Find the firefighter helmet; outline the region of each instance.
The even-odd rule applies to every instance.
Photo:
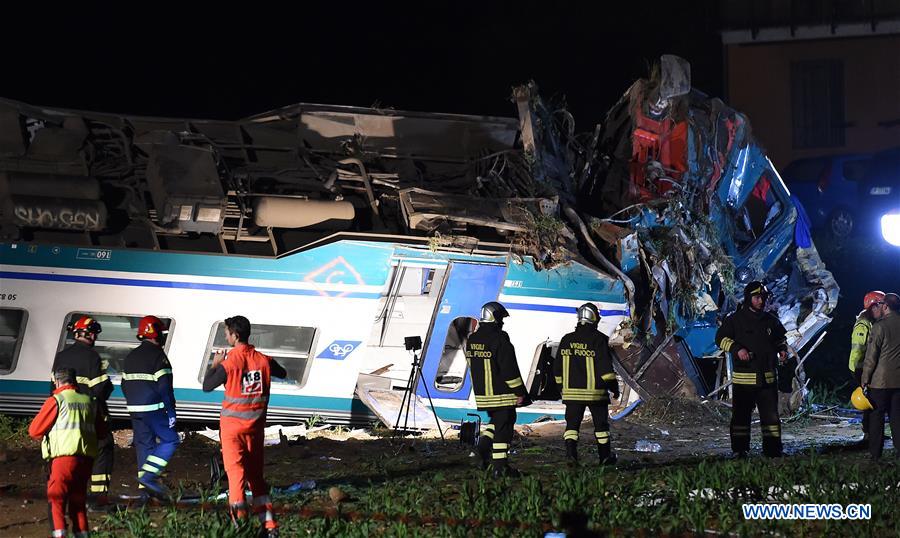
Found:
[[[864,393],[863,389],[861,387],[857,387],[853,392],[851,398],[851,402],[854,408],[858,410],[865,411],[874,409],[871,403]]]
[[[764,299],[768,299],[770,293],[768,289],[762,282],[758,281],[752,281],[746,285],[744,292],[744,300],[748,305],[753,295],[762,295]]]
[[[884,302],[886,294],[881,291],[869,291],[864,297],[864,309],[867,310],[872,306],[877,303]]]
[[[502,319],[510,315],[503,305],[496,301],[492,301],[483,305],[481,309],[481,316],[480,323],[502,322]]]
[[[102,333],[102,328],[99,322],[98,322],[89,316],[83,316],[73,323],[71,323],[67,326],[67,330],[73,333],[90,333],[96,335]]]
[[[585,303],[577,308],[578,324],[598,324],[600,320],[600,314],[598,308],[592,303]]]
[[[140,319],[137,331],[137,337],[140,341],[146,338],[154,339],[158,339],[168,331],[164,323],[160,319],[155,316],[150,315]]]

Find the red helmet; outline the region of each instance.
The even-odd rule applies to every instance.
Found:
[[[158,318],[152,315],[143,317],[139,322],[137,332],[137,337],[140,341],[146,338],[158,339],[161,335],[166,334],[168,330],[163,322]]]
[[[864,296],[864,309],[868,310],[873,304],[877,303],[884,302],[885,298],[885,293],[881,291],[871,291]]]
[[[82,333],[80,332],[90,333],[96,335],[102,333],[101,324],[89,316],[82,316],[76,321],[68,325],[67,330],[74,333]]]

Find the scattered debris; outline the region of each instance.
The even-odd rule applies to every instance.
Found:
[[[634,450],[640,452],[659,452],[661,449],[661,445],[658,443],[645,440],[636,441]]]

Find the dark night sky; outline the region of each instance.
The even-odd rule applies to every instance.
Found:
[[[42,105],[133,114],[231,119],[298,102],[369,106],[374,104],[399,109],[514,116],[516,111],[508,99],[512,85],[534,78],[546,97],[564,94],[581,130],[590,130],[635,78],[646,75],[648,63],[664,53],[680,54],[692,63],[694,86],[712,95],[722,95],[721,45],[715,26],[714,3],[706,1],[658,3],[636,1],[613,8],[612,2],[562,2],[545,4],[492,2],[439,4],[404,9],[390,4],[335,2],[288,10],[271,7],[250,13],[214,7],[186,12],[173,6],[142,13],[96,8],[91,13],[59,14],[53,23],[32,14],[20,16],[13,32],[4,33],[3,81],[0,96]]]

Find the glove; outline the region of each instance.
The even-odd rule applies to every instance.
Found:
[[[617,381],[610,380],[606,383],[608,392],[614,397],[612,398],[619,399],[620,395],[619,387]]]
[[[168,418],[168,426],[170,429],[174,428],[174,427],[176,423],[176,416],[171,414]]]

